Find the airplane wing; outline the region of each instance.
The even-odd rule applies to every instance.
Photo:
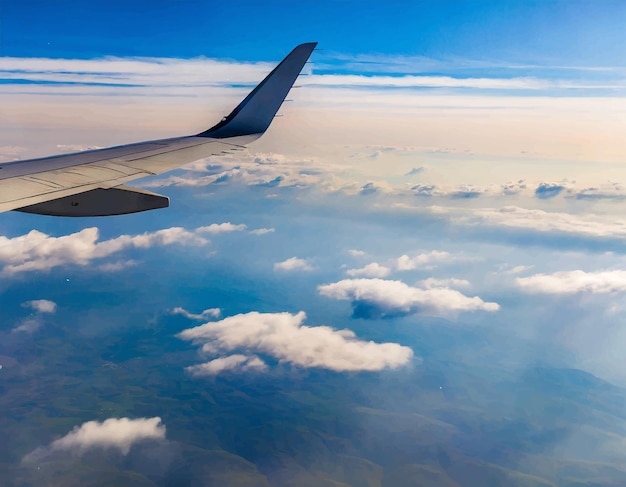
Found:
[[[124,186],[127,181],[172,170],[195,160],[244,148],[246,144],[258,138],[266,131],[317,43],[306,43],[298,46],[227,116],[211,128],[196,135],[144,142],[71,154],[0,164],[0,212],[12,210],[55,216],[104,216],[131,213],[170,206],[168,198],[142,189]]]

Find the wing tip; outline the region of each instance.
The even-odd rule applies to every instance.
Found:
[[[225,138],[253,135],[260,136],[266,131],[316,46],[318,42],[306,42],[298,45],[262,80],[231,113],[216,125],[196,136],[200,137]]]

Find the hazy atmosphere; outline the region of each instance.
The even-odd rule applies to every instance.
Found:
[[[40,2],[0,2],[0,161],[6,162],[201,132],[219,121],[298,44],[320,43],[267,133],[243,151],[196,161],[176,171],[135,181],[135,185],[170,197],[170,208],[131,215],[95,218],[58,218],[11,212],[0,214],[0,443],[0,484],[10,486],[325,486],[332,487],[477,486],[626,486],[626,56],[626,3],[619,1],[332,1]]]

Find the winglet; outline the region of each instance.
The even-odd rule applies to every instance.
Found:
[[[315,47],[318,43],[307,43],[297,46],[231,113],[215,126],[197,135],[198,137],[224,138],[251,135],[261,135],[266,131]]]

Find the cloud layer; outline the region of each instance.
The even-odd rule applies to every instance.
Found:
[[[564,271],[549,274],[538,274],[527,277],[519,277],[515,279],[516,285],[523,290],[530,293],[559,294],[570,294],[583,293],[602,294],[622,292],[626,292],[626,271],[620,270],[592,272],[587,272],[580,270]]]

